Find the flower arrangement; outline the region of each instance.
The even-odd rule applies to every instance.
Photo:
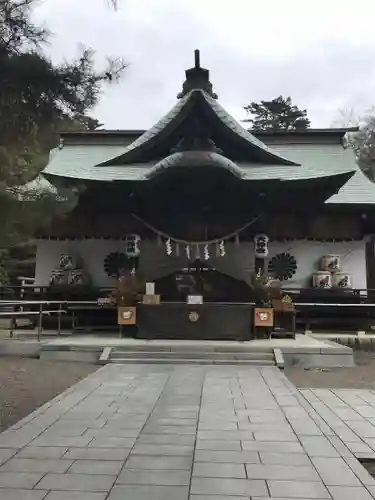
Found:
[[[110,301],[118,307],[125,306],[135,306],[138,301],[139,301],[141,293],[144,291],[145,284],[143,280],[139,278],[136,274],[132,273],[122,272],[118,278],[116,285],[112,292],[110,296]]]
[[[260,270],[258,272],[254,272],[250,277],[249,285],[252,290],[253,299],[256,305],[262,307],[270,307],[270,292],[269,283],[270,281],[266,274]]]

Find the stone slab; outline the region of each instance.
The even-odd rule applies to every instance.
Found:
[[[3,500],[41,500],[45,499],[48,492],[46,491],[27,490],[23,489],[0,489],[0,497]],[[66,500],[68,499],[63,499]]]
[[[50,490],[72,491],[95,492],[109,492],[115,480],[115,478],[109,475],[74,474],[74,473],[59,474],[47,473],[36,487],[37,489]]]
[[[243,464],[231,463],[215,463],[199,462],[195,464],[193,470],[193,476],[199,477],[224,478],[246,478],[246,472],[245,468]]]
[[[24,491],[24,500],[150,500],[212,500],[277,498],[300,500],[344,499],[349,492],[358,500],[375,498],[375,482],[353,456],[375,450],[373,429],[375,422],[375,393],[368,391],[297,390],[276,367],[215,366],[125,365],[108,364],[44,406],[0,436],[0,498],[17,498],[12,492]]]
[[[189,492],[189,488],[185,486],[173,486],[141,485],[124,485],[122,486],[115,486],[109,495],[105,500],[184,500],[188,500]]]

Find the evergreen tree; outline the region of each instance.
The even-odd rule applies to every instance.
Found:
[[[43,53],[42,48],[48,37],[47,29],[32,24],[30,16],[35,0],[0,0],[0,214],[0,273],[3,268],[1,261],[6,262],[9,250],[31,238],[39,227],[49,223],[54,215],[71,207],[75,200],[75,192],[59,189],[45,189],[33,185],[29,188],[29,181],[33,180],[46,165],[49,151],[58,145],[59,139],[58,132],[63,129],[74,130],[86,130],[95,128],[100,124],[87,114],[97,102],[103,84],[117,81],[126,65],[121,59],[108,59],[108,66],[101,71],[96,71],[93,51],[83,48],[76,60],[56,65]]]
[[[294,130],[304,130],[310,127],[310,120],[308,119],[306,110],[301,110],[296,106],[292,104],[291,97],[284,98],[279,96],[270,101],[252,102],[243,108],[250,117],[243,121],[251,122],[253,131],[274,131],[283,130],[287,131]]]

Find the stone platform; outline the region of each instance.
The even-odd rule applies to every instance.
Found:
[[[237,359],[244,360],[262,354],[265,360],[267,354],[273,353],[275,349],[280,350],[284,358],[285,366],[298,364],[307,367],[332,367],[353,366],[353,352],[351,348],[326,340],[320,340],[309,335],[297,334],[295,339],[278,339],[254,340],[246,342],[226,341],[204,341],[164,340],[147,340],[90,335],[63,337],[43,342],[40,352],[41,359],[51,360],[88,361],[94,362],[99,359],[104,349],[118,350],[127,354],[127,358],[135,362],[140,359],[146,360],[157,359],[161,362],[170,362],[178,360],[182,362],[207,363],[211,360],[213,365],[215,362],[230,363]]]
[[[288,500],[370,500],[375,498],[375,482],[332,428],[326,412],[320,413],[324,399],[336,408],[340,408],[335,395],[311,393],[315,402],[313,409],[304,390],[301,394],[276,367],[267,368],[154,365],[113,365],[102,368],[0,435],[0,500],[188,500],[264,500],[269,498]],[[372,415],[375,408],[375,395],[360,399],[357,408]]]

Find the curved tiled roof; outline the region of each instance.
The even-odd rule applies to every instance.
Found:
[[[151,179],[160,174],[167,169],[175,167],[210,167],[210,166],[222,168],[229,171],[235,176],[241,179],[246,178],[246,172],[244,171],[232,161],[224,156],[215,152],[201,151],[186,151],[184,152],[177,152],[161,160],[148,171],[145,175],[146,179]]]
[[[163,135],[167,136],[169,132],[175,130],[176,126],[187,116],[188,110],[192,108],[195,103],[198,99],[210,110],[213,117],[220,121],[222,125],[230,131],[233,137],[241,140],[244,146],[249,148],[249,157],[255,148],[261,150],[270,163],[299,166],[300,165],[280,155],[267,146],[245,129],[218,104],[217,101],[201,89],[193,89],[178,101],[171,111],[160,120],[150,129],[144,133],[134,141],[123,149],[120,154],[98,165],[103,166],[129,163],[131,161],[141,161],[144,148],[151,149],[155,143]]]
[[[110,144],[66,144],[52,155],[49,163],[42,173],[50,178],[57,177],[73,179],[108,181],[135,181],[146,180],[149,172],[158,162],[148,162],[101,166],[96,165],[101,161],[118,155],[124,150],[122,146]],[[283,180],[298,179],[336,174],[356,170],[355,158],[352,151],[346,150],[338,144],[303,145],[286,144],[282,145],[275,145],[276,152],[303,166],[296,168],[271,163],[266,165],[255,162],[237,162],[237,166],[245,173],[245,180],[279,179]],[[366,179],[368,185],[372,186],[375,193],[375,185]]]
[[[258,139],[251,133],[243,127],[214,99],[206,93],[202,92],[204,98],[216,115],[228,129],[229,129],[236,135],[246,142],[257,148],[261,149],[270,156],[270,163],[272,163],[272,158],[274,163],[278,163],[281,159],[281,163],[285,165],[291,165],[300,166],[300,164],[292,161],[284,157]]]
[[[167,129],[167,128],[182,111],[185,106],[188,102],[192,93],[190,91],[187,95],[180,99],[172,109],[160,120],[156,124],[127,146],[116,156],[101,163],[97,166],[113,165],[113,161],[121,157],[122,163],[126,163],[126,157],[129,153],[141,148],[146,144],[155,139],[159,134]]]

